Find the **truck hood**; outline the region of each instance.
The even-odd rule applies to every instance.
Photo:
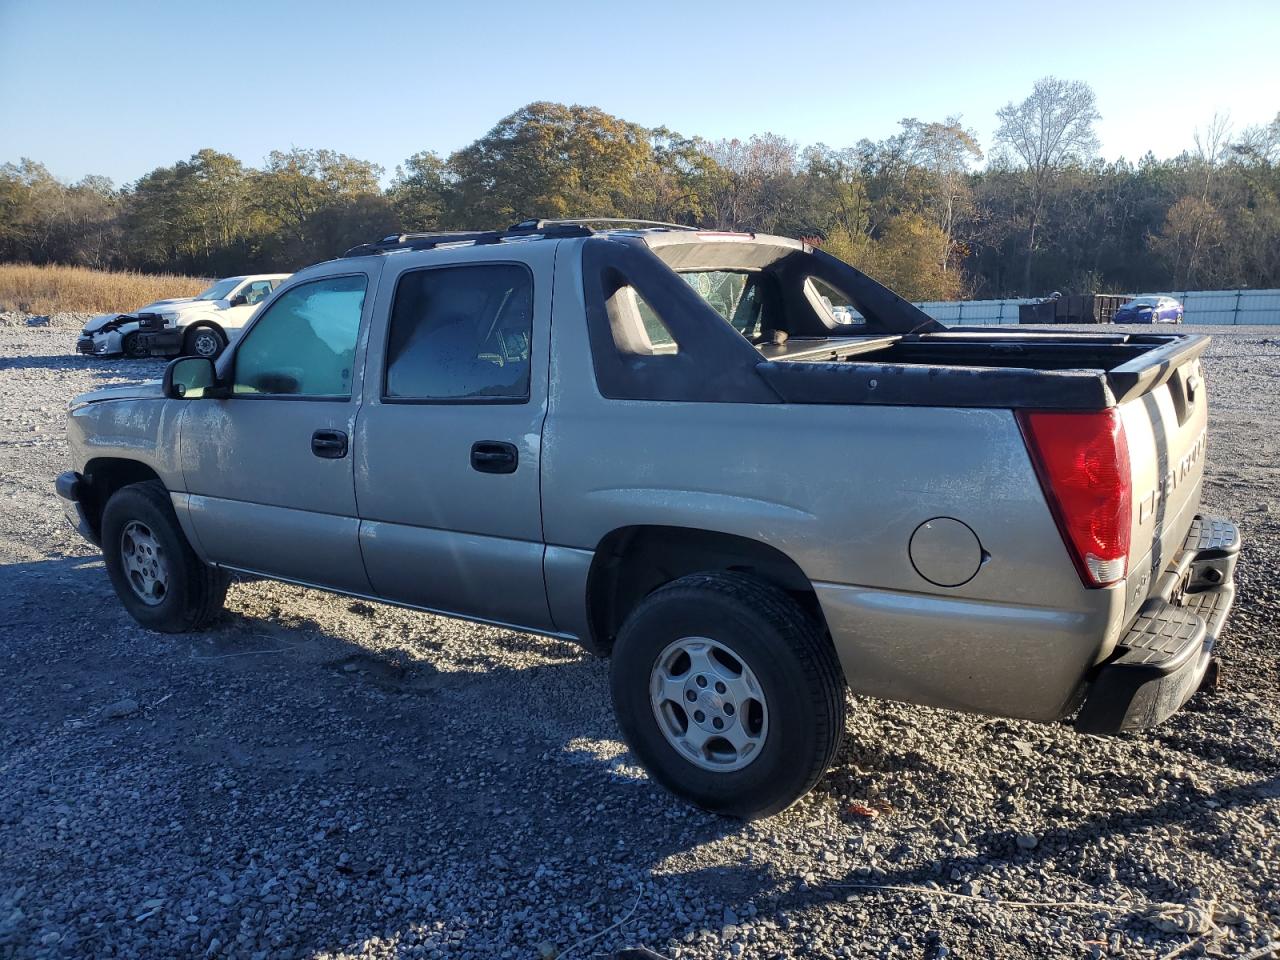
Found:
[[[180,313],[194,308],[215,306],[215,302],[207,301],[198,301],[193,298],[172,298],[153,302],[133,311],[126,313],[107,313],[96,315],[86,322],[82,332],[91,334],[100,330],[107,325],[121,317],[133,317],[141,313],[171,312]]]
[[[154,380],[140,383],[101,388],[83,393],[73,398],[68,404],[68,409],[73,410],[94,403],[115,400],[164,399],[162,380]]]

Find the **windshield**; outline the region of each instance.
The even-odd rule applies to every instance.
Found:
[[[732,321],[741,299],[748,279],[747,273],[712,270],[682,273],[681,277],[697,292],[727,321]]]
[[[1149,306],[1153,307],[1157,305],[1159,297],[1138,297],[1131,301],[1128,305],[1136,307]]]
[[[198,300],[209,301],[226,299],[240,282],[240,278],[229,278],[217,282],[194,298]]]
[[[758,332],[760,313],[758,275],[746,272],[725,270],[684,271],[679,275],[693,289],[727,322],[749,339]]]

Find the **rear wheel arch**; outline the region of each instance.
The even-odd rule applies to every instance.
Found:
[[[742,573],[772,584],[794,597],[825,633],[827,626],[811,582],[796,562],[776,547],[739,535],[696,528],[658,525],[639,525],[617,528],[602,538],[595,551],[587,579],[586,602],[591,646],[600,653],[608,653],[628,614],[649,594],[670,582],[693,573],[722,572]]]

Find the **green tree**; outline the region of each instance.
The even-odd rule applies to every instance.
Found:
[[[269,154],[266,166],[251,178],[256,213],[262,217],[267,233],[262,242],[262,256],[295,267],[340,252],[339,247],[349,247],[389,230],[395,222],[391,202],[384,196],[379,183],[382,167],[331,150],[295,148],[287,152],[275,151]]]
[[[1023,280],[1024,294],[1032,296],[1032,260],[1037,248],[1037,237],[1047,193],[1055,176],[1067,165],[1086,161],[1097,151],[1098,143],[1093,126],[1101,117],[1096,108],[1096,98],[1091,86],[1081,81],[1068,81],[1049,76],[1035,82],[1031,94],[1019,104],[1010,103],[996,112],[999,123],[995,139],[1025,169],[1025,190],[1026,247]]]
[[[388,192],[388,196],[399,222],[406,230],[420,232],[440,228],[449,201],[450,175],[446,161],[433,151],[421,151],[408,158],[396,171],[396,175]]]
[[[653,161],[648,131],[595,108],[536,101],[507,116],[478,141],[454,153],[447,162],[453,176],[451,220],[480,227],[497,228],[531,216],[544,218],[634,216],[628,208],[635,183]]]

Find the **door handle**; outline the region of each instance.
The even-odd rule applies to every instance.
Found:
[[[514,473],[518,465],[518,452],[514,444],[495,441],[480,441],[472,445],[470,459],[472,468],[480,472],[498,474]]]
[[[348,438],[346,433],[338,430],[322,429],[314,431],[311,441],[311,448],[314,455],[321,458],[330,459],[343,459],[348,453]]]

